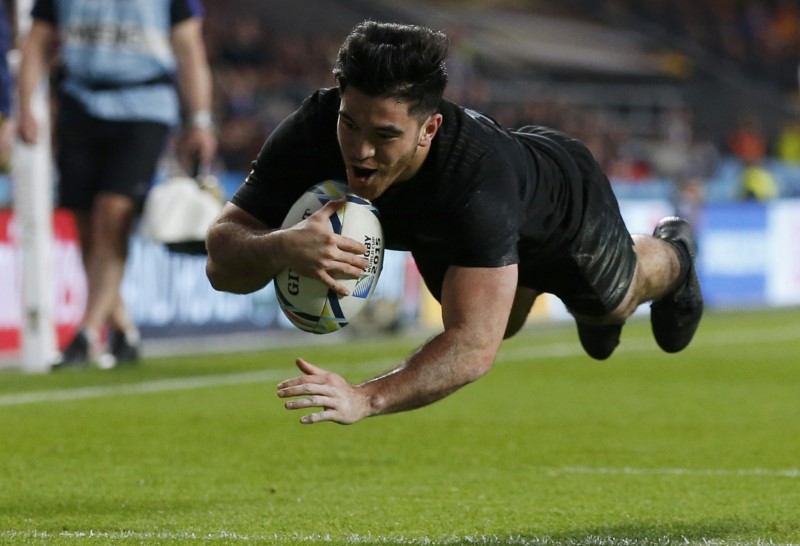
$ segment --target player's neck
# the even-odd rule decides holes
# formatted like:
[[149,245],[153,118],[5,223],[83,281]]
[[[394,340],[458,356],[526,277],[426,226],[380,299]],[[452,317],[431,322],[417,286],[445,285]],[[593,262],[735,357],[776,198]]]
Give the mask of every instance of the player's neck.
[[430,151],[430,146],[426,146],[424,147],[417,147],[413,156],[408,166],[398,178],[398,182],[403,182],[414,178],[420,171]]

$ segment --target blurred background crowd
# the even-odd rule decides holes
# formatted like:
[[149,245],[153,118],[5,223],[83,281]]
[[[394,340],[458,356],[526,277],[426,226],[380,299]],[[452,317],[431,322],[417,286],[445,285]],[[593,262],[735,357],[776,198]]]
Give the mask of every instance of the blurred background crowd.
[[219,151],[215,167],[231,187],[242,180],[267,135],[316,88],[334,85],[330,70],[339,44],[353,24],[368,18],[423,24],[446,31],[452,41],[449,98],[491,116],[510,128],[534,123],[559,129],[586,142],[607,172],[621,197],[670,197],[681,207],[692,207],[706,200],[759,199],[800,196],[800,101],[798,91],[800,56],[800,0],[441,0],[268,0],[203,0],[206,13],[204,32],[214,79],[214,115],[219,129]]
[[[353,26],[366,19],[420,24],[445,31],[451,40],[447,97],[513,128],[532,124],[553,127],[585,142],[608,174],[618,198],[628,209],[629,229],[643,233],[653,229],[648,220],[674,213],[687,218],[700,229],[700,271],[709,306],[784,305],[800,302],[800,250],[795,243],[800,192],[800,0],[449,0],[200,0],[206,10],[203,35],[212,72],[213,113],[220,144],[211,169],[228,197],[242,183],[267,136],[316,89],[335,85],[331,71],[339,45]],[[246,299],[212,291],[197,257],[169,255],[160,247],[135,236],[125,295],[144,336],[163,337],[209,331],[245,331],[280,325],[273,292],[265,289]],[[424,301],[413,263],[397,255],[393,267],[385,266],[381,286],[386,319],[371,321],[392,328],[418,317],[434,322],[440,319]],[[78,260],[65,265],[60,291],[62,336],[73,334],[81,304]],[[181,173],[173,145],[163,157],[155,183]],[[0,173],[0,209],[9,209],[13,201],[7,177]],[[76,241],[63,234],[58,252],[71,257]],[[553,303],[541,316],[566,318]],[[10,236],[0,226],[0,245],[10,249]],[[7,317],[6,324],[21,324],[21,315]],[[0,210],[0,219],[8,219],[10,211]]]
[[587,142],[622,194],[650,196],[673,192],[682,200],[756,198],[800,195],[800,181],[789,164],[800,161],[800,114],[797,109],[798,67],[800,60],[800,11],[797,0],[569,0],[559,3],[516,0],[406,2],[402,8],[391,2],[313,2],[205,0],[207,15],[205,33],[215,78],[215,114],[220,126],[220,168],[245,173],[267,134],[315,88],[334,84],[330,70],[339,43],[352,23],[363,18],[388,18],[443,28],[452,39],[449,97],[513,127],[532,123],[555,127]]
[[734,63],[756,78],[765,78],[780,86],[786,93],[797,89],[797,67],[800,48],[800,10],[795,0],[742,0],[711,0],[698,2],[689,0],[608,0],[603,8],[628,21],[635,17],[646,20],[651,25],[663,26],[666,32],[673,34],[676,38],[690,40],[696,47],[707,48],[712,54],[720,56],[725,62]]

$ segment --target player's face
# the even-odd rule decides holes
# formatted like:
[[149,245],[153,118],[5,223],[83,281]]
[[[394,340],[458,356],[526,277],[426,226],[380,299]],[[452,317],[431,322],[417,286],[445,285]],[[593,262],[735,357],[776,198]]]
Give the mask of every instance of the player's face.
[[378,98],[365,95],[350,86],[342,95],[337,128],[339,144],[346,167],[350,190],[372,201],[381,195],[395,182],[409,179],[419,170],[430,148],[430,144],[441,123],[442,115],[434,114],[423,120],[409,113],[407,104],[394,98]]

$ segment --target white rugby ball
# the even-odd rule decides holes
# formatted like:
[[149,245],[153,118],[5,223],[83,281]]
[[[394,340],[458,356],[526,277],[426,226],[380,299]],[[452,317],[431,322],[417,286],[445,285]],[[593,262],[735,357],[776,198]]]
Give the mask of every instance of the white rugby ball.
[[330,217],[330,231],[363,243],[367,248],[365,255],[371,265],[358,279],[336,278],[351,291],[349,296],[340,296],[320,280],[302,276],[288,268],[277,274],[273,281],[278,303],[285,316],[297,327],[304,331],[319,334],[331,333],[347,326],[349,322],[363,310],[370,298],[378,281],[382,267],[384,249],[382,228],[377,210],[368,200],[347,192],[347,186],[344,182],[328,180],[320,183],[307,190],[290,209],[281,227],[286,228],[298,223],[320,209],[329,201],[346,199],[346,205]]

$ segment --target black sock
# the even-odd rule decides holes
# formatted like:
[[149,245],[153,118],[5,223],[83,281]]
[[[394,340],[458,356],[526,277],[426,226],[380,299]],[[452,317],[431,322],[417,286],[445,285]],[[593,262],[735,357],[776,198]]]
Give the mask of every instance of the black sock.
[[669,292],[673,292],[676,288],[680,287],[685,281],[689,273],[692,263],[691,255],[685,245],[679,241],[669,240],[664,240],[674,248],[678,256],[680,267],[680,271],[676,281],[674,282],[672,287]]

